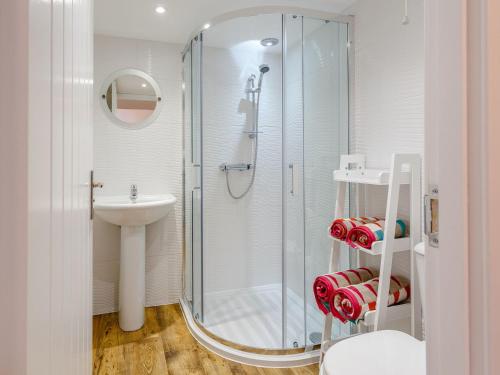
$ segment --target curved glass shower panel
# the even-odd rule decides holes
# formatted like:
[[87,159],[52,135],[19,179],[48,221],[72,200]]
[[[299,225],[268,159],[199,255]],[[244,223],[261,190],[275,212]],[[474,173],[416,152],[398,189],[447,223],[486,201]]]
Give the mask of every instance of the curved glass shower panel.
[[[348,150],[348,104],[347,23],[311,19],[297,15],[265,14],[256,16],[234,18],[214,25],[192,40],[184,59],[185,203],[185,242],[186,246],[185,299],[191,301],[193,317],[215,336],[243,347],[278,349],[309,347],[319,342],[323,319],[313,302],[312,283],[317,275],[327,272],[331,242],[325,229],[332,218],[336,191],[331,172],[338,167],[340,155]],[[334,330],[336,338],[349,333],[349,327],[337,325]],[[342,264],[350,266],[346,256]]]
[[203,32],[203,164],[204,274],[204,326],[219,337],[245,346],[263,348],[282,348],[282,121],[281,117],[282,89],[281,85],[282,47],[282,17],[278,14],[232,19]]

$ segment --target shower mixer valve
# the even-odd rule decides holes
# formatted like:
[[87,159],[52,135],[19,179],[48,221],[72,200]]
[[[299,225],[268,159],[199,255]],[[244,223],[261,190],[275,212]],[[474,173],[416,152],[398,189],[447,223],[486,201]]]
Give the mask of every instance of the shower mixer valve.
[[253,168],[252,164],[245,163],[231,164],[224,163],[220,165],[219,168],[222,172],[227,172],[232,170],[241,171],[245,171],[249,170]]

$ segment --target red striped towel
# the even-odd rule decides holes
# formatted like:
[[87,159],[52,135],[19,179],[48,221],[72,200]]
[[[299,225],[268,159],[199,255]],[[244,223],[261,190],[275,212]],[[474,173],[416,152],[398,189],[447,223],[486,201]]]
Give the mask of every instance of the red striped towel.
[[[333,297],[330,301],[330,306],[332,306],[332,312],[334,316],[344,323],[348,321],[356,323],[363,319],[366,312],[376,309],[377,294],[379,282],[379,278],[375,278],[357,285],[351,285],[337,289]],[[410,295],[410,284],[406,278],[395,276],[391,276],[388,304],[388,306],[395,305],[408,299]]]
[[[351,229],[347,235],[346,241],[351,247],[356,248],[361,247],[367,249],[371,249],[374,242],[383,240],[384,238],[385,220],[381,220],[374,222],[365,224]],[[398,219],[396,221],[395,238],[400,238],[408,235],[408,225],[404,220]]]
[[378,276],[378,271],[371,268],[364,267],[356,269],[337,272],[331,274],[327,274],[316,277],[313,287],[313,291],[318,307],[324,314],[328,314],[330,311],[330,302],[334,293],[338,288],[354,284],[358,284]]
[[373,217],[353,217],[351,218],[338,218],[334,220],[331,224],[329,228],[329,233],[331,237],[341,240],[345,240],[350,230],[356,227],[366,224],[378,221],[381,218]]

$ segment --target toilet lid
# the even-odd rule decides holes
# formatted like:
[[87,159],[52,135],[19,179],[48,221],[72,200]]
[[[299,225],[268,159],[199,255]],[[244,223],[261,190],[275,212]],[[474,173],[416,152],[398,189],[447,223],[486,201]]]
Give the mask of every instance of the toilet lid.
[[322,367],[322,375],[394,375],[425,375],[426,371],[425,356],[425,343],[418,340],[400,331],[385,330],[364,334],[341,341],[330,348],[326,353]]

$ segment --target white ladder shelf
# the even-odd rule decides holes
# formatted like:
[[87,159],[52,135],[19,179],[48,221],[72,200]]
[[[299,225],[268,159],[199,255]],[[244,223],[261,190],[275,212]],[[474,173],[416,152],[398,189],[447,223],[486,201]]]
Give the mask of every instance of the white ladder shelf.
[[[382,241],[375,242],[370,250],[360,249],[356,250],[375,256],[380,255],[379,285],[377,295],[377,309],[366,313],[362,322],[366,326],[372,327],[376,330],[384,329],[389,321],[411,317],[411,328],[413,336],[420,338],[422,330],[421,303],[419,292],[415,280],[416,274],[413,248],[421,239],[421,159],[418,154],[393,154],[390,170],[365,169],[365,156],[360,154],[341,155],[340,169],[333,172],[333,177],[337,184],[337,192],[335,214],[335,218],[345,217],[345,209],[346,195],[349,183],[353,183],[365,185],[388,185],[388,193],[386,207],[384,237]],[[387,307],[388,301],[393,258],[394,252],[411,251],[411,298],[409,303]],[[410,212],[409,237],[394,239],[396,224],[400,189],[400,185],[410,185]],[[325,317],[321,346],[320,364],[325,353],[332,344],[338,340],[331,340],[333,316],[330,312]],[[340,271],[340,254],[342,241],[334,240],[332,245],[329,269],[329,273]],[[358,195],[358,204],[361,197]]]

